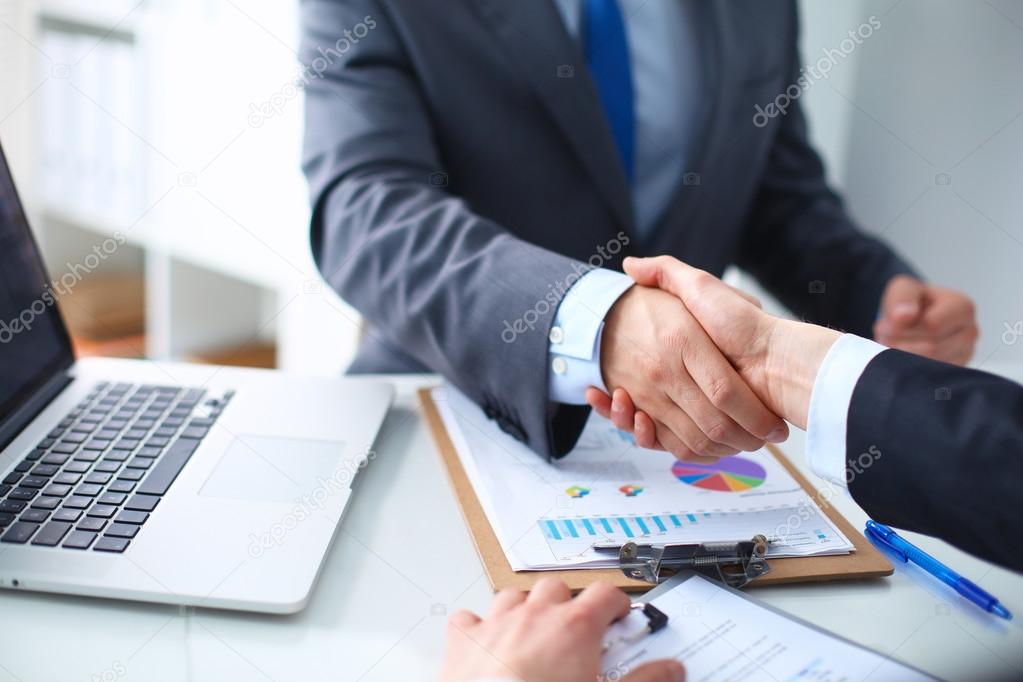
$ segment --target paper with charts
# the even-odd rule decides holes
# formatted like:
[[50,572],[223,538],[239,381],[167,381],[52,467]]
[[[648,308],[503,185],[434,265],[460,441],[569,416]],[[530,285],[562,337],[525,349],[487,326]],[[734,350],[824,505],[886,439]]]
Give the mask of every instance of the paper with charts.
[[617,566],[617,552],[597,552],[595,545],[620,545],[630,541],[649,544],[666,544],[744,540],[762,532],[770,541],[768,556],[784,557],[850,553],[854,547],[767,450],[725,458],[715,465],[696,465],[678,461],[670,454],[637,448],[631,436],[593,414],[576,448],[562,459],[549,464],[524,445],[501,431],[476,405],[452,387],[435,388],[432,395],[467,474],[514,570],[548,570],[568,568],[604,568]]
[[824,631],[782,615],[696,574],[653,599],[652,603],[669,617],[667,627],[656,633],[629,643],[629,638],[646,625],[645,617],[635,612],[611,627],[604,641],[611,644],[603,659],[601,680],[619,680],[643,663],[661,658],[676,658],[686,665],[688,682],[736,682],[748,680],[763,680],[819,682],[851,682],[858,679],[876,682],[908,682],[934,679],[878,653],[838,638]]

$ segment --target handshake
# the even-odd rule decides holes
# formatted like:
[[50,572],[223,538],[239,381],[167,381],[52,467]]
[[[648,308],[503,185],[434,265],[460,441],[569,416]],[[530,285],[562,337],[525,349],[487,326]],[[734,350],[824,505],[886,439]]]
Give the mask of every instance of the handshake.
[[[788,435],[786,421],[805,429],[813,385],[827,352],[841,334],[828,328],[773,317],[762,310],[758,301],[706,273],[668,256],[644,259],[626,258],[624,269],[637,283],[614,304],[606,317],[601,346],[601,370],[610,395],[591,387],[587,392],[587,403],[622,430],[633,432],[640,447],[668,450],[682,460],[704,462],[784,441]],[[969,361],[977,335],[972,304],[964,294],[924,284],[905,275],[891,279],[882,298],[880,316],[874,330],[877,340],[890,346],[959,364]]]

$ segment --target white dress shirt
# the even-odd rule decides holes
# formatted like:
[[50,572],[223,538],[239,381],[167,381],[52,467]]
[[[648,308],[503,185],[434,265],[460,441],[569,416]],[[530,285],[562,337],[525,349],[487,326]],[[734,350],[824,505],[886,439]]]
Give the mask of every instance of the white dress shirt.
[[847,489],[846,469],[847,455],[846,450],[848,413],[855,387],[871,360],[888,348],[873,341],[846,333],[833,344],[818,371],[811,394],[807,428],[807,458],[809,464],[815,475]]

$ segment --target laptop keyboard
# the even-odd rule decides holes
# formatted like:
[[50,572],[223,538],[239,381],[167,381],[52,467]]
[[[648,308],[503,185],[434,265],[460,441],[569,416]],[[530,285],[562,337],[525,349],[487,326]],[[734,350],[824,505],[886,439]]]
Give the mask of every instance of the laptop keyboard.
[[208,397],[203,389],[196,388],[103,382],[98,385],[0,482],[0,542],[118,553],[124,552],[143,529],[161,500],[233,395],[232,390],[219,397]]

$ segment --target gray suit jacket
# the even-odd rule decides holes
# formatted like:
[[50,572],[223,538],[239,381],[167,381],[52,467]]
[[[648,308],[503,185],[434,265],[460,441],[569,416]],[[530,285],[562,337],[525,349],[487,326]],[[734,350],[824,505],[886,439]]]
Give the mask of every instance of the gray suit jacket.
[[314,209],[311,232],[313,253],[326,280],[368,319],[369,331],[351,371],[438,371],[475,400],[503,429],[545,456],[560,456],[572,448],[589,411],[548,402],[547,334],[560,299],[585,261],[617,269],[624,255],[669,254],[719,275],[732,262],[750,271],[799,316],[869,336],[884,286],[893,275],[910,270],[886,246],[856,230],[825,182],[821,162],[809,145],[799,103],[761,127],[753,124],[754,105],[766,105],[799,77],[796,12],[793,2],[735,1],[698,3],[712,113],[687,177],[651,240],[638,245],[629,188],[580,48],[567,33],[551,0],[303,0],[302,20],[306,89],[305,167]]

